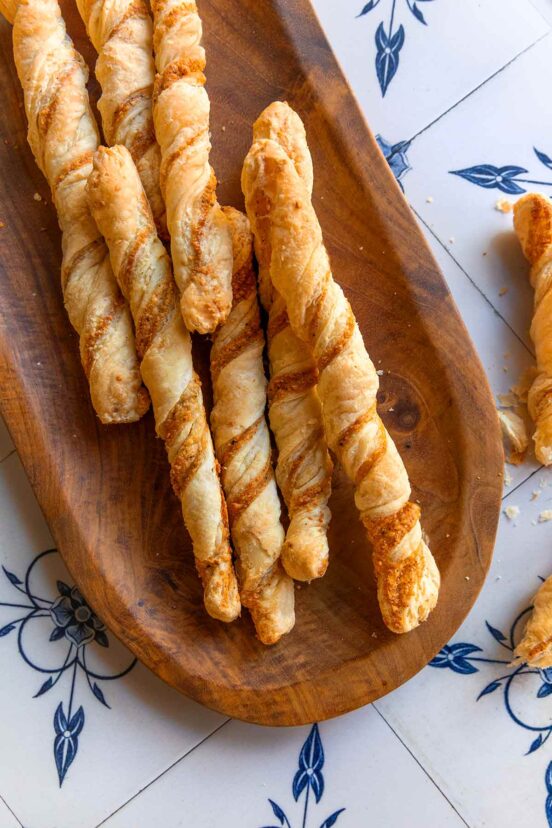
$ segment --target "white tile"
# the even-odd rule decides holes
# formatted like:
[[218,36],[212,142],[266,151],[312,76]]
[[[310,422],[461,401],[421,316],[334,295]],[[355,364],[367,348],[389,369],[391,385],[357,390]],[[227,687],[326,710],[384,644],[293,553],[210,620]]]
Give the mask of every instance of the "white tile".
[[[0,562],[11,576],[0,570],[0,707],[1,713],[0,795],[27,828],[92,828],[217,727],[224,719],[175,693],[142,666],[136,666],[125,676],[113,681],[109,678],[126,669],[134,659],[111,635],[101,630],[97,639],[110,642],[107,648],[95,640],[78,650],[79,662],[71,666],[76,650],[72,648],[68,669],[59,673],[78,633],[92,636],[92,621],[76,627],[74,613],[85,610],[78,595],[72,594],[73,602],[69,623],[64,607],[72,606],[69,599],[62,601],[64,587],[58,583],[73,584],[57,553],[36,557],[51,546],[51,539],[16,454],[0,465]],[[55,714],[59,704],[66,719],[74,717],[73,728],[77,730],[78,750],[60,786],[54,756]],[[37,698],[33,698],[51,676],[55,683]],[[35,615],[29,593],[38,596]],[[51,641],[57,623],[60,639]],[[67,727],[58,716],[58,730]],[[81,668],[85,657],[87,671]],[[101,703],[102,696],[111,709]]]
[[[513,624],[513,640],[517,642],[523,630],[523,619],[514,625],[521,612],[530,605],[533,594],[540,584],[539,576],[551,575],[552,524],[538,523],[539,512],[552,507],[552,471],[538,473],[507,498],[506,504],[518,505],[520,517],[512,523],[502,514],[493,564],[481,596],[465,622],[451,642],[457,665],[464,670],[464,674],[447,667],[438,669],[429,665],[409,683],[376,704],[379,709],[471,826],[546,826],[545,806],[547,797],[545,773],[552,766],[549,745],[526,755],[536,738],[549,736],[551,724],[550,697],[537,694],[546,678],[537,672],[512,676],[510,638]],[[486,622],[507,637],[502,644],[491,634]],[[458,644],[472,645],[475,649],[462,652],[453,649]],[[531,500],[532,491],[543,490],[538,500]],[[490,691],[477,700],[486,686]],[[487,663],[487,658],[501,663]]]
[[[512,214],[498,211],[495,206],[500,198],[513,202],[519,196],[506,194],[497,188],[484,188],[450,172],[486,165],[502,168],[512,166],[528,170],[515,176],[519,190],[539,189],[552,196],[552,171],[537,158],[533,148],[552,157],[552,108],[542,104],[548,99],[548,77],[552,69],[552,36],[548,36],[415,140],[408,149],[407,156],[411,169],[403,178],[406,195],[415,209],[451,251],[455,258],[524,340],[528,342],[533,298],[528,279],[528,265],[523,257],[513,230]],[[534,185],[521,179],[548,182]],[[499,296],[502,288],[507,288],[507,294]]]
[[0,415],[0,463],[14,448],[13,443],[10,437],[6,426],[2,417]]
[[[527,348],[494,309],[431,232],[422,223],[422,228],[438,264],[446,280],[481,360],[497,405],[499,405],[498,395],[507,393],[527,368],[534,364],[533,356]],[[534,457],[532,440],[525,463],[518,466],[506,465],[511,478],[511,484],[505,488],[505,493],[521,482],[540,467]]]
[[0,799],[0,828],[21,828],[21,824],[14,816],[2,801]]
[[[364,16],[357,17],[369,0],[347,0],[346,4],[332,0],[312,0],[329,40],[365,112],[372,130],[393,142],[411,137],[424,128],[549,30],[549,25],[527,0],[463,0],[456,2],[417,0],[372,0],[372,10]],[[392,16],[394,33],[400,38],[399,29],[403,26],[404,42],[400,51],[398,67],[383,96],[376,70],[376,33],[381,24],[387,36]],[[426,20],[426,26],[414,16],[412,9],[417,9]]]
[[[221,826],[237,828],[285,825],[289,828],[325,828],[327,818],[344,808],[334,824],[339,828],[360,828],[363,824],[391,828],[420,828],[434,826],[459,828],[463,824],[454,811],[374,710],[368,707],[342,718],[321,724],[317,737],[310,728],[272,729],[231,722],[110,819],[104,828],[150,828],[162,812],[164,828],[183,826]],[[308,786],[294,799],[293,782],[300,770],[299,752],[311,735],[306,751],[319,757],[313,782],[324,786],[320,801],[316,803],[315,788]],[[271,806],[270,800],[284,812],[279,816]]]
[[533,5],[538,9],[543,16],[548,22],[548,23],[552,24],[552,0],[532,0]]

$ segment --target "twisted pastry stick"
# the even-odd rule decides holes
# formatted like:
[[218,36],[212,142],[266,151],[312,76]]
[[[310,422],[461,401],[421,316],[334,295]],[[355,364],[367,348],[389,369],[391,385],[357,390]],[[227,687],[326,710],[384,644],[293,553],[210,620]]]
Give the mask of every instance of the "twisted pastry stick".
[[86,181],[92,166],[92,154],[98,145],[98,136],[86,89],[87,71],[84,62],[70,41],[56,0],[0,0],[0,12],[14,25],[13,36],[15,62],[24,93],[25,109],[28,121],[28,140],[38,165],[50,184],[62,234],[62,284],[64,301],[71,323],[79,335],[81,360],[89,382],[92,402],[98,416],[103,423],[121,423],[138,420],[149,406],[149,398],[142,384],[136,355],[130,314],[112,273],[107,250],[88,208],[85,191]]
[[355,486],[355,501],[372,544],[380,607],[385,623],[394,632],[406,632],[425,620],[436,603],[440,579],[436,564],[422,537],[419,506],[409,502],[410,486],[404,465],[376,410],[378,377],[368,355],[351,309],[340,287],[334,282],[320,227],[307,189],[297,173],[293,162],[279,143],[270,139],[257,139],[243,164],[242,183],[248,215],[256,235],[259,219],[268,221],[271,250],[270,273],[272,282],[285,301],[294,333],[310,345],[319,371],[318,389],[322,405],[326,438]]
[[[331,492],[332,464],[325,440],[320,400],[316,388],[318,372],[310,350],[292,331],[283,299],[274,289],[270,280],[270,248],[268,223],[259,216],[255,244],[259,270],[260,295],[269,316],[268,329],[268,350],[271,379],[269,387],[269,418],[278,448],[276,478],[287,505],[290,521],[282,553],[282,561],[288,574],[298,580],[310,580],[324,575],[328,565],[329,552],[327,530],[331,515],[327,505]],[[309,151],[305,152],[306,140],[303,124],[295,112],[285,103],[275,102],[265,110],[253,126],[254,139],[272,138],[282,145],[293,162],[308,192],[312,194],[313,178],[312,162]]]
[[154,24],[154,44],[158,73],[154,90],[154,119],[156,136],[161,148],[161,188],[165,198],[175,278],[182,294],[181,309],[187,329],[201,333],[213,332],[227,317],[231,309],[232,243],[228,222],[216,198],[216,177],[209,163],[210,148],[209,127],[210,103],[204,84],[205,53],[201,45],[202,27],[195,1],[153,0]]
[[542,463],[547,466],[552,464],[552,206],[543,196],[536,194],[527,194],[518,200],[514,207],[514,226],[524,254],[531,265],[530,280],[535,292],[534,301],[534,312],[530,332],[535,348],[538,373],[529,391],[528,398],[528,406],[530,414],[536,426],[534,437],[536,458]]
[[545,669],[552,667],[552,577],[549,577],[541,586],[534,597],[532,613],[527,623],[522,639],[515,649],[514,654],[515,658],[514,663],[527,663],[528,667]]
[[203,403],[200,380],[193,370],[190,337],[184,326],[178,307],[178,293],[172,277],[169,257],[157,235],[149,205],[130,154],[123,146],[100,148],[94,156],[94,167],[88,182],[88,195],[94,216],[107,241],[114,271],[129,302],[136,326],[136,337],[143,377],[153,402],[157,433],[164,439],[171,467],[171,480],[176,495],[180,498],[184,519],[192,540],[197,569],[203,583],[205,606],[210,615],[223,621],[232,621],[239,615],[240,604],[229,544],[227,514]]
[[214,399],[211,421],[217,456],[222,468],[222,482],[227,499],[233,543],[238,557],[238,570],[242,602],[250,611],[259,638],[265,644],[273,644],[283,635],[291,630],[295,622],[293,581],[285,574],[279,560],[284,539],[284,531],[280,521],[280,505],[272,467],[270,437],[265,418],[266,382],[263,365],[264,336],[261,328],[252,253],[252,239],[247,218],[234,208],[224,208],[232,230],[234,257],[233,306],[227,321],[216,332],[211,353],[211,369]]
[[136,165],[149,201],[158,230],[162,236],[166,237],[166,214],[159,183],[160,167],[160,150],[155,138],[152,111],[152,94],[155,70],[152,52],[152,21],[145,0],[77,0],[78,8],[92,42],[99,56],[96,65],[96,74],[102,90],[98,105],[101,114],[104,133],[108,144],[122,144],[129,150]]

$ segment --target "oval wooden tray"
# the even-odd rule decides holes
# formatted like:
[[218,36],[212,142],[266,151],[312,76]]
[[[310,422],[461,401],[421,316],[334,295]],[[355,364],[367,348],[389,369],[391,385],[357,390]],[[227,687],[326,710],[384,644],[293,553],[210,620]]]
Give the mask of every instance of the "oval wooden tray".
[[[6,226],[0,231],[1,302],[0,307],[0,401],[3,414],[60,551],[80,588],[107,625],[140,659],[168,683],[211,708],[248,721],[273,725],[293,725],[335,716],[379,698],[419,671],[457,630],[480,590],[490,561],[501,493],[502,453],[494,408],[484,373],[442,277],[332,55],[307,0],[202,0],[214,147],[214,165],[221,181],[220,202],[242,206],[239,177],[255,117],[273,98],[287,99],[305,121],[315,169],[315,203],[337,277],[350,299],[374,362],[388,371],[381,383],[380,410],[407,464],[443,580],[440,603],[427,624],[403,637],[385,630],[377,607],[370,553],[353,502],[351,489],[338,470],[332,500],[331,563],[325,579],[297,589],[297,623],[293,632],[270,650],[257,643],[248,617],[227,627],[206,616],[178,503],[171,492],[163,444],[155,438],[152,416],[131,427],[102,427],[94,416],[78,355],[77,340],[64,313],[60,289],[60,240],[53,206],[32,200],[34,192],[48,193],[28,147],[21,93],[13,64],[10,26],[0,24],[0,217]],[[72,1],[63,4],[70,33],[92,66],[94,58]],[[198,361],[206,368],[206,349],[198,348]]]

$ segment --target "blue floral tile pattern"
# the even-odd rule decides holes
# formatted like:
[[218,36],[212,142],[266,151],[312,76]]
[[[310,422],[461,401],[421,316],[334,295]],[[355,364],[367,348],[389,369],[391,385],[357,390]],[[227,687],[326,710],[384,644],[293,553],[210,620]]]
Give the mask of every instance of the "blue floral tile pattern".
[[[523,610],[515,619],[507,635],[485,620],[486,630],[498,645],[509,653],[507,658],[492,658],[479,654],[484,652],[480,646],[471,643],[459,642],[446,645],[429,663],[431,667],[451,670],[458,675],[471,675],[479,672],[479,664],[501,665],[506,667],[506,671],[502,672],[485,685],[478,695],[476,701],[500,690],[506,712],[513,723],[531,733],[532,738],[525,755],[533,754],[544,745],[552,733],[549,710],[541,710],[540,702],[552,694],[552,669],[543,669],[529,668],[526,664],[512,665],[514,650],[521,637],[526,617],[532,610],[531,606]],[[523,697],[527,699],[532,698],[531,709],[522,715],[512,702],[512,695],[524,675],[532,678],[523,680]],[[545,778],[547,793],[545,808],[548,825],[552,828],[552,761],[547,767]],[[532,692],[527,684],[528,680],[533,682]]]
[[[85,712],[82,704],[77,708],[77,675],[84,676],[89,690],[98,702],[109,708],[105,695],[98,682],[115,680],[129,673],[137,661],[133,658],[125,669],[116,673],[106,674],[94,672],[87,664],[87,649],[95,644],[105,648],[109,648],[109,639],[102,622],[92,611],[77,588],[70,586],[61,580],[57,580],[57,594],[53,599],[39,596],[33,586],[33,578],[47,557],[58,552],[54,549],[48,549],[34,558],[22,579],[2,566],[3,574],[13,589],[23,596],[26,601],[0,600],[0,608],[25,611],[0,628],[0,639],[17,630],[17,648],[20,656],[27,665],[37,672],[47,676],[35,694],[35,699],[49,692],[64,679],[68,694],[65,701],[61,700],[56,709],[53,722],[54,732],[53,752],[60,787],[64,782],[68,770],[77,755],[80,736],[85,726]],[[61,651],[59,662],[54,667],[46,666],[47,662],[38,663],[36,657],[29,654],[26,643],[26,630],[38,622],[52,627],[48,641],[65,643],[66,649]]]
[[[520,184],[529,184],[541,187],[552,187],[552,180],[542,180],[524,177],[529,171],[523,167],[512,165],[508,165],[500,167],[486,163],[459,170],[451,170],[450,174],[458,176],[485,189],[497,189],[507,194],[516,195],[526,193],[527,189]],[[537,158],[547,169],[552,170],[552,157],[534,147],[534,152]]]
[[[375,68],[382,96],[384,97],[391,82],[395,76],[399,67],[399,59],[400,53],[405,43],[406,35],[403,23],[394,28],[396,23],[397,5],[398,0],[392,0],[389,11],[388,20],[380,22],[375,35],[376,53]],[[418,22],[427,26],[427,22],[419,4],[433,2],[433,0],[405,0],[407,8]],[[363,7],[357,16],[361,17],[372,11],[380,4],[381,0],[370,0]]]
[[[330,828],[337,823],[339,816],[344,812],[345,808],[339,809],[327,817],[319,825],[317,820],[309,822],[309,807],[312,802],[310,796],[311,790],[317,806],[321,801],[324,791],[325,783],[322,771],[324,764],[324,752],[318,725],[314,724],[300,751],[297,771],[293,777],[292,788],[293,797],[297,803],[304,793],[302,819],[300,823],[292,823],[282,808],[273,799],[267,799],[280,826],[287,828],[295,828],[299,825],[303,828],[316,828]],[[262,828],[278,828],[278,826],[270,825]]]
[[411,144],[411,141],[401,141],[393,145],[379,134],[376,137],[376,141],[401,188],[405,190],[401,180],[404,176],[411,168],[409,161],[406,154]]

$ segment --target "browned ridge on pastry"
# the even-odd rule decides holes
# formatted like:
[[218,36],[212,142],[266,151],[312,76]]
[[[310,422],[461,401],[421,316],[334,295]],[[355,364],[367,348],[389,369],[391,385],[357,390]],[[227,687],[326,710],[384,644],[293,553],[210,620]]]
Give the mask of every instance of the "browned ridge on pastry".
[[183,323],[178,305],[178,292],[173,280],[169,258],[156,232],[151,211],[136,168],[128,151],[122,145],[111,148],[99,148],[94,157],[94,167],[89,179],[88,194],[93,213],[109,247],[113,268],[133,314],[143,377],[152,397],[157,432],[164,440],[171,466],[171,480],[175,492],[181,501],[184,520],[192,540],[197,569],[203,583],[205,606],[210,615],[224,621],[233,621],[240,613],[240,604],[229,539],[227,512],[203,402],[201,383],[193,368],[190,337]]
[[538,373],[529,391],[528,398],[528,408],[536,427],[534,436],[536,457],[542,464],[552,465],[552,331],[550,325],[552,314],[552,206],[548,199],[538,194],[529,193],[520,198],[514,206],[514,225],[524,254],[531,265],[530,280],[535,292],[533,317],[530,332],[535,348]]
[[280,520],[280,505],[272,466],[270,436],[265,418],[266,396],[266,381],[263,365],[264,336],[261,328],[253,260],[253,244],[248,219],[234,208],[224,208],[232,229],[234,262],[233,289],[233,307],[227,320],[215,333],[211,355],[211,366],[214,400],[211,422],[218,460],[221,465],[223,486],[227,499],[232,537],[236,553],[242,603],[249,609],[259,638],[264,644],[273,644],[292,628],[295,622],[293,581],[283,570],[280,562],[284,533]]
[[64,301],[71,323],[79,335],[81,360],[89,381],[92,403],[102,423],[123,423],[139,419],[149,406],[149,396],[142,385],[135,348],[130,314],[112,272],[107,249],[89,210],[85,192],[86,182],[92,166],[92,155],[98,145],[98,134],[86,91],[87,71],[84,62],[70,41],[56,0],[24,0],[19,4],[9,0],[0,0],[0,11],[14,23],[13,37],[15,61],[24,93],[25,109],[29,125],[28,139],[37,163],[49,182],[61,229],[63,250],[62,281]]
[[210,103],[204,84],[205,53],[201,45],[202,26],[195,2],[181,2],[177,0],[153,0],[155,60],[158,72],[154,90],[154,121],[157,140],[161,148],[161,188],[165,199],[175,279],[182,295],[181,310],[188,330],[203,333],[213,332],[227,317],[231,309],[232,247],[230,227],[216,196],[216,177],[209,163],[210,149],[209,125]]
[[161,155],[154,133],[152,109],[152,96],[155,73],[152,37],[152,22],[146,0],[77,0],[77,5],[91,40],[99,55],[96,65],[96,72],[102,91],[98,106],[101,114],[104,133],[109,145],[123,144],[130,152],[139,172],[160,236],[167,237],[165,208],[159,183]]
[[[318,391],[321,401],[326,438],[355,487],[355,501],[373,546],[380,607],[385,622],[395,633],[408,631],[427,618],[437,601],[440,578],[436,564],[422,536],[418,507],[409,502],[410,486],[404,465],[376,410],[378,376],[368,355],[350,306],[341,289],[334,281],[320,226],[311,202],[311,194],[275,129],[274,137],[256,139],[244,163],[242,182],[248,214],[254,234],[259,236],[258,223],[264,223],[270,246],[269,272],[272,283],[286,304],[292,329],[310,347],[319,372]],[[305,157],[308,150],[305,142],[301,156]]]
[[[316,388],[318,373],[311,351],[295,334],[290,325],[284,301],[274,288],[270,279],[270,227],[262,217],[267,211],[259,208],[255,246],[259,269],[260,294],[268,314],[268,349],[271,377],[268,391],[270,423],[278,446],[276,477],[288,509],[290,521],[282,554],[282,561],[288,574],[298,580],[306,581],[323,576],[328,566],[329,554],[327,531],[330,518],[328,503],[331,493],[332,464],[324,435],[321,404]],[[290,107],[280,102],[276,102],[267,108],[254,125],[254,138],[275,138],[285,147],[308,191],[312,192],[313,176],[310,152],[305,154],[306,140],[302,121]]]

